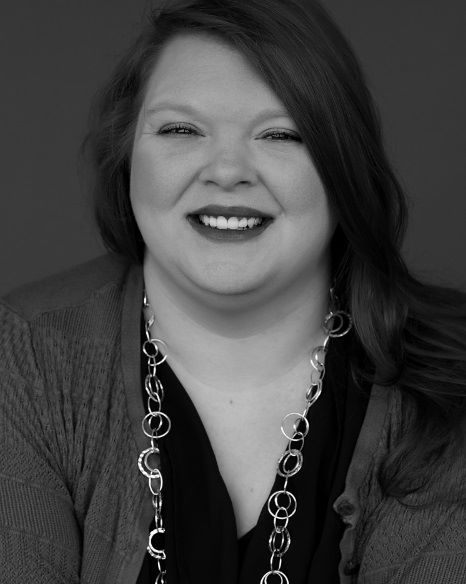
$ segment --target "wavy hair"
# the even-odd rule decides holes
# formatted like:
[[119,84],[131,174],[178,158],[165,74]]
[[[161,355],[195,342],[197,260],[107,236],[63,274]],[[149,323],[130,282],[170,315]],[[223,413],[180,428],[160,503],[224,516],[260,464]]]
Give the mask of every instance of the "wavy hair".
[[[118,65],[93,106],[89,132],[83,146],[94,170],[95,215],[100,232],[107,247],[137,263],[142,261],[144,245],[131,208],[129,196],[131,153],[137,117],[143,100],[146,84],[162,46],[172,35],[189,32],[214,35],[239,50],[284,103],[312,157],[339,223],[332,242],[332,265],[338,295],[353,315],[357,341],[376,376],[371,379],[390,389],[394,384],[401,389],[405,422],[395,445],[382,465],[379,477],[384,493],[400,497],[421,487],[436,464],[452,445],[461,443],[466,406],[466,296],[461,292],[420,283],[408,272],[400,253],[406,218],[405,197],[384,152],[380,121],[359,64],[345,38],[322,6],[313,0],[170,0],[151,10],[143,30]],[[352,372],[357,379],[371,375],[355,362]]]

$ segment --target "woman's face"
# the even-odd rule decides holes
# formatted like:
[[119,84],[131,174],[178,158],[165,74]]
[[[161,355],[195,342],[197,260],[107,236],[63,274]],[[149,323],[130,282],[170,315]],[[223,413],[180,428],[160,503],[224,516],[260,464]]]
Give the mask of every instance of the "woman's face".
[[131,200],[136,219],[146,245],[145,267],[185,289],[195,289],[223,295],[263,291],[277,293],[292,286],[306,285],[314,278],[327,275],[329,259],[329,243],[335,227],[323,186],[308,152],[299,137],[296,126],[277,97],[239,52],[211,36],[183,34],[174,37],[162,49],[149,81],[137,125],[132,155],[131,182]]

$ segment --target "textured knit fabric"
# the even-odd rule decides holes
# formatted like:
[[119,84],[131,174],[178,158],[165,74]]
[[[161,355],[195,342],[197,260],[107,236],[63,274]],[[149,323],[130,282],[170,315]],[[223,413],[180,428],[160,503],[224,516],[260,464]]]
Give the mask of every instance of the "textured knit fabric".
[[[139,331],[142,291],[142,268],[129,266],[113,256],[106,256],[69,272],[15,292],[0,305],[0,583],[69,584],[135,584],[143,562],[153,509],[145,478],[138,472],[136,460],[148,443],[140,428],[144,410],[140,396]],[[335,500],[334,507],[347,524],[341,543],[340,584],[464,584],[466,571],[466,509],[457,502],[435,504],[435,496],[453,484],[459,491],[464,480],[464,456],[452,461],[425,492],[408,497],[405,504],[382,498],[377,480],[378,465],[390,447],[401,416],[401,400],[398,390],[373,386],[365,418],[347,475],[344,492]]]

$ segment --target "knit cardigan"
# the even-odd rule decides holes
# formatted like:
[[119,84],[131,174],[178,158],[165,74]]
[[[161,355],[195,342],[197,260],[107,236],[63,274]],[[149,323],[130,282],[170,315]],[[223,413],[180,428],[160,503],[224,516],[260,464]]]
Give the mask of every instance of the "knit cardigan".
[[[0,303],[0,584],[135,584],[142,565],[152,516],[151,498],[145,479],[138,470],[137,458],[148,442],[140,428],[144,413],[139,366],[140,352],[140,321],[143,280],[141,267],[129,265],[114,255],[108,255],[10,294]],[[347,525],[341,543],[340,584],[466,584],[466,512],[459,502],[418,505],[429,501],[433,491],[444,489],[441,478],[425,495],[412,495],[405,505],[391,498],[383,498],[376,478],[378,465],[390,447],[400,419],[400,396],[397,389],[374,387],[346,479],[345,489],[334,503],[334,509]],[[464,480],[464,459],[452,465],[445,480],[450,484]]]

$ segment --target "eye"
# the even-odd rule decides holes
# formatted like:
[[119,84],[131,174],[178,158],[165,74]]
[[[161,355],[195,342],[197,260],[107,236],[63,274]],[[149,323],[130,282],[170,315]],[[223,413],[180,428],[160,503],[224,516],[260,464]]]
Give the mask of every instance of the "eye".
[[180,136],[198,134],[198,131],[192,126],[188,124],[182,123],[175,123],[177,124],[172,124],[164,127],[160,129],[157,133],[160,135],[171,135]]
[[271,141],[277,141],[284,142],[289,141],[302,142],[302,141],[299,135],[293,132],[282,130],[271,130],[263,134],[262,138]]

